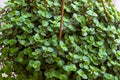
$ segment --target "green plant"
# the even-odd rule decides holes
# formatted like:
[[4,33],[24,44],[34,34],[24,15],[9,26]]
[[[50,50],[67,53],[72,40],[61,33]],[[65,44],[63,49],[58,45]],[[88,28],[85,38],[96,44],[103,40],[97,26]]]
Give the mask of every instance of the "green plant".
[[59,35],[60,20],[61,14],[61,0],[9,0],[5,8],[0,9],[1,16],[0,19],[1,24],[0,31],[3,33],[0,37],[1,46],[3,46],[1,52],[3,53],[0,57],[1,62],[5,65],[3,67],[0,71],[0,73],[4,73],[8,74],[7,80],[14,80],[14,77],[11,77],[11,73],[13,72],[17,75],[16,80],[85,80],[83,79],[90,80],[120,80],[120,46],[119,48],[120,42],[120,13],[116,11],[110,0],[106,0],[106,2],[102,2],[102,0],[65,0],[64,14],[63,23],[63,31],[62,40],[59,41],[58,35]]

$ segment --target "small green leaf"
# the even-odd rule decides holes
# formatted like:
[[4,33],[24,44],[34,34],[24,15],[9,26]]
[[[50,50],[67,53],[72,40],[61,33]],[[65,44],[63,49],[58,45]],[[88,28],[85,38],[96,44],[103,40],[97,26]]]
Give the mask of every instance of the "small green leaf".
[[21,45],[25,45],[26,41],[24,40],[18,40]]
[[15,45],[17,42],[18,41],[14,39],[10,39],[12,40],[9,40],[10,45]]
[[41,54],[41,49],[35,49],[35,52],[39,54],[40,52]]
[[77,72],[78,75],[83,76],[84,74],[83,70],[81,69],[80,68]]
[[83,79],[87,79],[88,78],[87,75],[84,74],[82,77]]
[[4,45],[9,45],[10,41],[9,43],[9,39],[5,39],[3,42]]
[[36,56],[36,55],[40,54],[36,52],[32,52],[32,55]]
[[61,48],[65,51],[69,51],[68,50],[66,46],[63,41],[59,41],[61,42],[59,43]]
[[51,44],[47,41],[45,41],[44,45],[47,46],[49,46]]
[[20,12],[19,11],[15,11],[15,15],[18,15],[16,16],[20,15]]
[[30,60],[29,63],[30,67],[31,66],[34,64],[34,60]]
[[33,36],[35,41],[38,42],[40,41],[40,37],[39,34],[36,34]]
[[49,47],[47,49],[48,52],[53,52],[54,51],[53,48]]
[[63,69],[68,72],[72,71],[76,71],[77,69],[76,65],[74,64],[68,64],[70,65],[65,65],[64,64]]
[[54,4],[56,6],[60,6],[60,3],[58,1],[54,1],[53,5]]
[[22,29],[27,32],[30,33],[32,33],[32,29],[28,27],[25,26],[25,28],[23,25]]
[[77,5],[73,4],[70,5],[72,6],[74,10],[78,11],[79,9],[79,7]]
[[82,69],[79,69],[77,72],[77,74],[81,76],[83,79],[87,79],[87,77],[84,73]]
[[42,20],[42,26],[48,26],[49,22],[48,24],[48,21]]
[[38,10],[38,14],[41,16],[45,17],[45,13],[46,15],[45,11],[40,10],[39,12]]
[[51,18],[52,16],[53,15],[49,12],[46,13],[46,18]]
[[74,41],[74,37],[73,36],[69,36],[70,41],[73,42]]
[[23,62],[23,58],[21,57],[17,57],[16,60],[17,62],[22,63]]
[[34,28],[34,24],[32,23],[30,23],[28,27],[30,28]]
[[19,48],[15,47],[17,48],[12,47],[14,48],[10,48],[10,52],[9,55],[12,56],[16,54],[19,50]]
[[63,60],[59,60],[57,63],[58,66],[63,66],[64,65],[64,61]]
[[92,10],[88,10],[86,13],[91,16],[97,17],[98,15],[94,12]]
[[28,18],[24,23],[30,28],[34,28],[34,24],[32,23],[31,22]]
[[47,51],[47,47],[43,46],[42,45],[42,50],[46,52]]
[[33,68],[36,69],[40,67],[41,63],[40,61],[34,61],[34,63],[32,65]]
[[24,54],[26,55],[32,53],[32,50],[29,46],[27,49],[26,47],[23,51]]

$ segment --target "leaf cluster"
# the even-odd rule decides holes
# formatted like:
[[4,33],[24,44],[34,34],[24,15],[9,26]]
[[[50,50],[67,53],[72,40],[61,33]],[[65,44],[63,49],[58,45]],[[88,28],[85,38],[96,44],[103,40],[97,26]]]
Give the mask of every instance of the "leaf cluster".
[[2,48],[1,53],[0,60],[4,65],[0,72],[1,73],[5,73],[8,75],[7,80],[14,80],[14,77],[11,77],[13,71],[17,75],[16,80],[86,80],[120,80],[120,13],[116,11],[110,0],[106,0],[104,4],[107,10],[107,14],[105,11],[101,0],[65,0],[64,14],[63,23],[63,27],[62,32],[63,30],[62,40],[59,41],[58,37],[59,33],[60,20],[61,12],[61,0],[8,0],[5,8],[0,9],[1,16],[0,19],[0,31],[3,33],[0,37],[0,44]]

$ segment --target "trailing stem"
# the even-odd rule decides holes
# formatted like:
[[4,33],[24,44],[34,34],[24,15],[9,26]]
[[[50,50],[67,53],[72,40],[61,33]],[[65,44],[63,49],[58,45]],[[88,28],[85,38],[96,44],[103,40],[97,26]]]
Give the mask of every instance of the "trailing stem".
[[63,22],[64,10],[64,0],[62,0],[62,8],[61,15],[60,26],[59,39],[60,41],[62,38],[62,30]]
[[101,0],[104,10],[104,11],[109,19],[111,19],[110,13],[108,12],[106,7],[104,3],[105,1],[106,0]]

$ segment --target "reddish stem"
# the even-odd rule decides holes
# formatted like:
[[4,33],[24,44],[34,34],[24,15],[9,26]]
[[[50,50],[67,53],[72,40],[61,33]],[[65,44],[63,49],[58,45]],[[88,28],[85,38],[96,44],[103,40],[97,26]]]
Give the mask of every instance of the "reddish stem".
[[63,22],[64,10],[64,0],[62,0],[62,8],[61,15],[60,26],[59,39],[60,41],[62,38],[62,30]]

